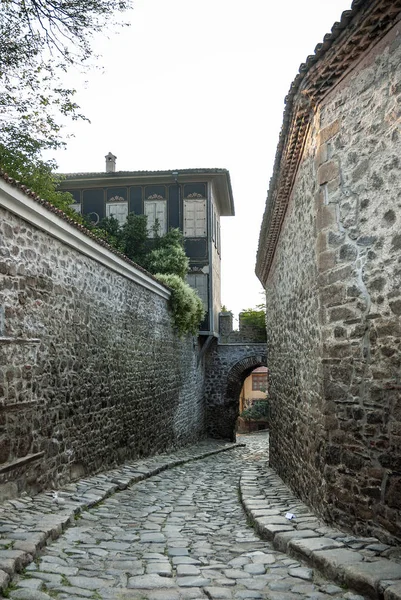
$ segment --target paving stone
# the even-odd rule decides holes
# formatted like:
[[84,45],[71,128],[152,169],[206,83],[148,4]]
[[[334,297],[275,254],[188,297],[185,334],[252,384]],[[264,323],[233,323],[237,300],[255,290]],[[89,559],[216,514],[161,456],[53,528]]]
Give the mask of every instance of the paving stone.
[[36,590],[41,589],[43,585],[43,580],[30,578],[26,578],[28,579],[22,579],[18,581],[18,585],[19,587],[31,589]]
[[164,563],[152,561],[147,564],[146,568],[146,572],[149,574],[153,574],[155,573],[164,576],[172,576],[172,568],[169,562],[162,562]]
[[392,585],[387,588],[384,592],[384,600],[401,600],[401,583],[397,583],[399,584]]
[[81,588],[92,590],[96,590],[100,588],[110,586],[113,584],[113,580],[109,579],[110,580],[94,577],[90,577],[92,578],[81,576],[74,577],[68,577],[68,580],[71,585],[76,587]]
[[52,600],[51,596],[43,592],[38,590],[24,589],[21,589],[10,592],[10,597],[14,600]]
[[293,577],[299,578],[304,580],[311,581],[313,577],[313,571],[310,569],[302,567],[297,567],[299,568],[292,568],[288,570],[288,574]]
[[256,575],[264,574],[266,570],[263,564],[251,563],[253,564],[248,564],[244,565],[244,572]]
[[167,588],[171,588],[176,586],[172,579],[155,574],[149,574],[140,576],[130,577],[128,581],[128,588],[144,589]]
[[343,591],[342,588],[336,585],[332,584],[327,584],[325,585],[321,585],[319,588],[320,591],[332,595],[340,593]]
[[73,596],[73,595],[82,599],[83,598],[93,598],[93,591],[75,587],[71,586],[60,586],[62,587],[57,587],[56,590],[58,594],[63,592],[69,596],[67,597]]
[[227,569],[223,572],[227,578],[236,579],[246,578],[250,576],[245,572],[238,569]]
[[165,542],[166,540],[165,535],[161,533],[145,533],[140,536],[140,541],[143,543],[156,543]]
[[10,575],[6,572],[0,569],[0,591],[4,591],[8,585],[10,580]]
[[177,585],[181,587],[201,587],[208,586],[210,583],[210,579],[199,577],[183,576],[185,577],[177,577]]
[[199,568],[193,565],[187,564],[182,564],[177,566],[177,575],[182,576],[199,576],[200,572]]
[[207,587],[206,586],[205,591],[210,599],[211,600],[231,600],[232,598],[232,594],[230,590],[226,588],[222,587],[216,587],[218,586],[214,587]]
[[[37,556],[37,564],[28,565],[27,571],[32,577],[32,590],[22,583],[15,592],[40,591],[42,581],[57,600],[82,600],[95,596],[103,600],[220,600],[267,600],[344,600],[345,595],[329,582],[319,577],[320,590],[308,579],[302,580],[301,574],[311,570],[297,559],[281,553],[276,546],[288,535],[280,533],[283,527],[294,538],[307,539],[329,537],[327,530],[315,533],[311,524],[320,523],[265,464],[267,454],[261,450],[267,437],[259,434],[247,437],[249,448],[234,450],[164,470],[147,479],[143,477],[170,461],[196,455],[190,446],[168,456],[141,460],[95,477],[89,477],[65,488],[64,495],[71,497],[71,515],[53,514],[52,498],[45,495],[35,499],[35,510],[39,510],[39,516],[30,509],[21,519],[22,508],[11,506],[10,521],[2,516],[0,530],[6,526],[3,536],[8,539],[36,541],[43,547]],[[247,472],[241,479],[242,493],[248,507],[256,513],[256,519],[264,519],[262,525],[272,527],[273,543],[260,538],[248,524],[238,500],[238,481],[242,470]],[[376,546],[377,541],[349,536],[348,544],[359,543],[364,552],[375,553],[376,549],[365,550],[369,544]],[[96,502],[101,497],[102,503],[83,512],[77,522],[71,517],[76,506]],[[117,490],[119,481],[130,482],[134,477],[138,483],[107,497],[103,496]],[[284,518],[288,510],[298,517],[292,522]],[[320,553],[337,551],[333,550],[312,550],[311,560]],[[337,544],[343,544],[346,534],[339,532]],[[60,537],[54,542],[49,538],[50,530]],[[350,551],[355,558],[357,552],[341,546],[340,551]],[[216,447],[214,441],[206,441],[205,447]],[[66,520],[71,519],[70,526],[62,533]],[[13,561],[16,556],[10,555],[3,559]]]

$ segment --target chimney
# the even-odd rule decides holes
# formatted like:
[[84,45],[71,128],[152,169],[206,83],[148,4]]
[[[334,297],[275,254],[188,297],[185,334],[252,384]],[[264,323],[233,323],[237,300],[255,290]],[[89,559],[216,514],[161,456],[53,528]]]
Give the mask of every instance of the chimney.
[[117,157],[110,152],[105,156],[106,162],[106,172],[108,173],[112,173],[116,171],[116,159]]

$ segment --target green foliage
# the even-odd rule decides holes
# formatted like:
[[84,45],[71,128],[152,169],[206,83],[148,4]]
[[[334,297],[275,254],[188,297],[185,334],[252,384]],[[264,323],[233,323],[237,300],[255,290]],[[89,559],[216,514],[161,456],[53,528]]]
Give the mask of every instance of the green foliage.
[[147,215],[136,215],[130,212],[121,230],[121,236],[120,240],[121,244],[121,250],[125,255],[136,263],[144,268],[148,268],[148,256],[149,252],[147,226]]
[[185,279],[189,266],[189,261],[183,249],[179,247],[172,247],[160,248],[152,250],[149,256],[149,260],[148,267],[150,271],[155,274],[158,273],[163,274],[174,273],[182,279]]
[[85,225],[98,237],[107,241],[111,245],[123,253],[122,242],[122,232],[118,220],[113,216],[105,218],[95,227],[89,223],[89,225],[86,221]]
[[9,176],[14,178],[34,191],[41,197],[63,211],[73,219],[79,222],[83,222],[81,215],[77,214],[70,206],[73,202],[73,198],[70,193],[57,190],[57,186],[61,178],[53,173],[54,163],[50,161],[45,162],[35,157],[31,158],[17,149],[11,152],[10,150],[0,143],[0,166]]
[[246,309],[240,312],[239,317],[240,324],[240,328],[244,326],[252,328],[258,341],[262,342],[266,340],[266,313],[264,305],[260,304],[253,308]]
[[267,419],[269,416],[269,404],[267,400],[259,400],[254,402],[253,406],[245,410],[239,415],[246,420],[250,420]]
[[174,322],[178,332],[181,336],[187,333],[191,333],[196,335],[200,323],[204,317],[204,310],[203,303],[196,292],[176,274],[157,274],[156,276],[162,283],[171,288],[172,292],[170,300],[170,305],[172,312]]
[[155,238],[155,246],[149,255],[148,264],[148,268],[152,273],[169,274],[175,274],[184,280],[188,272],[189,266],[189,260],[185,253],[183,235],[179,229],[172,229],[163,236]]
[[63,197],[56,190],[56,182],[51,174],[54,163],[43,161],[42,154],[44,150],[55,149],[64,145],[61,135],[62,123],[67,117],[73,120],[85,119],[74,100],[75,91],[62,85],[61,78],[70,66],[83,67],[92,54],[90,41],[94,33],[100,31],[106,24],[110,25],[112,14],[129,8],[129,0],[91,0],[83,2],[79,0],[54,0],[50,3],[43,0],[1,0],[0,27],[0,167],[10,175],[31,188],[38,194],[64,210]]

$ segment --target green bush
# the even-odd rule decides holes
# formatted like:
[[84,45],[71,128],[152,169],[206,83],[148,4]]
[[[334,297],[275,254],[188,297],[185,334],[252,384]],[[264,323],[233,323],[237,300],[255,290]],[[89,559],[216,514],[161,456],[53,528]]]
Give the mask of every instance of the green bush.
[[160,273],[155,275],[159,281],[170,288],[172,292],[170,300],[170,306],[174,322],[180,336],[182,336],[187,333],[197,334],[200,323],[204,317],[205,312],[203,304],[196,291],[191,288],[182,278],[175,274],[162,274]]
[[254,403],[252,407],[244,410],[239,416],[245,419],[250,420],[267,419],[269,416],[269,404],[267,400],[259,400]]
[[151,273],[168,274],[175,274],[184,280],[189,270],[189,260],[183,248],[179,246],[171,246],[157,248],[151,251],[148,258],[148,267]]

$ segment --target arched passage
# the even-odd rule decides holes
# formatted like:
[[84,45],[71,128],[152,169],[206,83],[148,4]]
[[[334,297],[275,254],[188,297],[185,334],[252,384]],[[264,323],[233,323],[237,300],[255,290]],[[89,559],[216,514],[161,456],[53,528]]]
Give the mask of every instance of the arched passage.
[[239,398],[242,385],[247,376],[256,368],[262,366],[267,366],[266,346],[262,344],[244,345],[237,344],[232,346],[226,345],[219,345],[211,355],[208,367],[206,391],[207,409],[207,428],[210,436],[230,440],[235,440],[235,430],[239,409]]
[[226,423],[228,431],[230,432],[229,439],[235,440],[235,431],[236,423],[239,412],[239,399],[242,386],[245,380],[252,372],[256,368],[262,366],[266,366],[266,360],[262,360],[262,356],[249,356],[238,362],[232,367],[227,376],[227,382],[224,400],[224,404],[226,415]]

